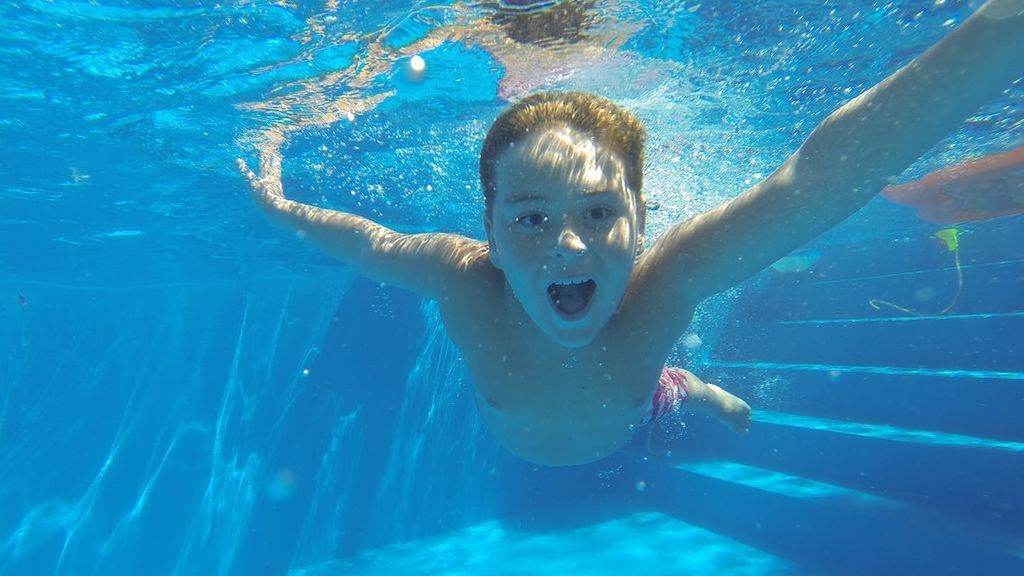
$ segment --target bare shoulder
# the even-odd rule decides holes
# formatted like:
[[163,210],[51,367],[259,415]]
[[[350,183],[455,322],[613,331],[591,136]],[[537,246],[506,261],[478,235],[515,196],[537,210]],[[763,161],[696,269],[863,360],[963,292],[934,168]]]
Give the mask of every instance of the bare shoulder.
[[664,258],[663,252],[668,249],[679,251],[696,249],[694,244],[678,243],[669,248],[658,241],[638,258],[628,287],[615,318],[615,322],[611,327],[617,340],[630,343],[631,348],[638,346],[650,352],[662,349],[669,350],[692,320],[694,309],[699,302],[686,287],[688,277],[672,264],[672,259]]
[[458,345],[484,338],[494,330],[493,326],[508,315],[501,312],[508,309],[506,298],[508,297],[503,273],[491,263],[485,243],[481,251],[467,252],[459,262],[457,277],[448,283],[436,297],[443,320],[450,335]]
[[366,233],[370,236],[368,246],[354,259],[360,272],[373,279],[407,289],[432,299],[438,299],[471,283],[484,272],[487,259],[487,243],[454,234],[436,233],[402,234],[377,226]]
[[504,284],[504,277],[501,271],[493,265],[490,259],[487,244],[483,242],[456,235],[438,234],[434,240],[434,251],[442,254],[441,258],[445,261],[449,276],[443,287],[442,293],[438,295],[438,300],[443,303],[453,298],[474,300],[482,298],[493,298],[496,291],[500,291]]
[[483,241],[453,234],[436,234],[438,241],[445,247],[441,250],[446,253],[445,259],[451,263],[455,269],[478,282],[494,282],[501,278],[501,272],[491,263],[487,243]]

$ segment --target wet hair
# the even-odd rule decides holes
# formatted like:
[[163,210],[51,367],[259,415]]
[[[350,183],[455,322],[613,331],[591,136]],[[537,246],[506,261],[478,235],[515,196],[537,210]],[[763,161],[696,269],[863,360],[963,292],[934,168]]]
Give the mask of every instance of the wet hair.
[[592,94],[580,92],[544,92],[528,96],[499,115],[486,136],[480,156],[480,178],[485,198],[486,217],[490,220],[496,191],[495,182],[495,166],[502,153],[532,132],[552,126],[566,125],[590,137],[609,148],[624,161],[626,183],[636,199],[640,229],[643,229],[645,208],[641,193],[643,173],[643,151],[646,132],[641,122],[635,115],[605,98]]

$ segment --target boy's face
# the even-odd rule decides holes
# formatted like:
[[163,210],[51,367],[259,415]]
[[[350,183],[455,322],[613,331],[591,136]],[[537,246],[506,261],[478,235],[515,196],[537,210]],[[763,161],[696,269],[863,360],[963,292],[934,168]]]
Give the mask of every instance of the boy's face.
[[631,276],[638,243],[637,208],[633,193],[626,186],[625,165],[621,158],[603,145],[592,141],[587,135],[567,127],[554,127],[532,133],[515,143],[496,160],[495,187],[491,220],[486,222],[492,262],[503,271],[512,290],[530,318],[554,340],[565,347],[579,347],[591,343],[617,309]]

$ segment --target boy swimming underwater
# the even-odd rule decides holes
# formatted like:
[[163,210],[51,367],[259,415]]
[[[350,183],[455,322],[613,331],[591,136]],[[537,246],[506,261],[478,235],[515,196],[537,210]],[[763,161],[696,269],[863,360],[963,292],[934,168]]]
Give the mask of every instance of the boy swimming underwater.
[[570,465],[594,461],[622,449],[640,424],[678,406],[682,396],[704,400],[741,424],[750,414],[743,402],[712,385],[692,384],[687,373],[665,368],[665,361],[701,301],[742,281],[857,211],[921,154],[1024,72],[1024,0],[992,0],[915,61],[832,113],[776,172],[737,198],[701,216],[677,224],[644,251],[643,128],[634,116],[602,98],[579,93],[531,95],[497,118],[485,140],[479,166],[485,198],[486,243],[451,234],[400,234],[359,216],[305,205],[285,198],[280,181],[280,155],[264,155],[259,178],[239,160],[255,201],[272,221],[290,229],[373,279],[406,288],[437,301],[449,335],[462,352],[473,378],[481,419],[508,449],[527,460],[548,465]]

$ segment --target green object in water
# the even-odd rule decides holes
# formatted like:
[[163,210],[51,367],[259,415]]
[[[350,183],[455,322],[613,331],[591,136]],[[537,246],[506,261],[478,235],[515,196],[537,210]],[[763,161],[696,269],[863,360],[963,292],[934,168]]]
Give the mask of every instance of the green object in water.
[[934,237],[938,238],[943,244],[947,250],[954,252],[958,250],[958,230],[955,228],[949,228],[940,230],[934,234]]

